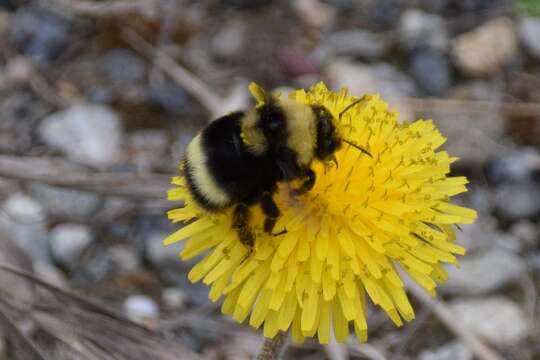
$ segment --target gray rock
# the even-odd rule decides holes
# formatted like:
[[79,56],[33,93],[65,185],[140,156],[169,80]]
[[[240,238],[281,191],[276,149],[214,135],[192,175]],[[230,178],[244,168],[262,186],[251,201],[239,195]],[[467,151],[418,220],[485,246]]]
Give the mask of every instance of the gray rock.
[[159,309],[155,301],[148,297],[143,295],[132,295],[127,298],[124,302],[124,310],[127,316],[133,321],[140,323],[144,323],[148,321],[156,320],[159,315]]
[[513,224],[509,230],[510,233],[515,237],[522,243],[523,247],[531,249],[536,247],[539,243],[539,229],[537,225],[530,221],[526,220],[522,220]]
[[94,239],[94,235],[89,227],[81,224],[69,223],[58,225],[51,230],[49,238],[52,256],[60,264],[70,269],[74,268],[76,264],[78,264],[81,254],[90,246]]
[[9,39],[14,44],[26,55],[30,57],[35,61],[39,63],[45,64],[56,58],[65,50],[69,43],[70,31],[70,25],[68,21],[57,13],[45,8],[33,6],[22,7],[10,18],[9,31]]
[[493,298],[471,299],[463,299],[457,300],[449,304],[450,311],[454,314],[456,321],[467,327],[476,334],[484,338],[491,343],[498,346],[510,346],[515,345],[527,336],[528,332],[528,325],[526,316],[518,305],[507,299],[502,297],[491,297]]
[[371,2],[371,5],[368,10],[368,14],[369,20],[372,24],[380,29],[391,29],[395,28],[406,3],[401,0],[380,0],[378,1]]
[[181,261],[178,255],[185,245],[182,241],[175,244],[167,246],[163,246],[163,240],[170,234],[167,232],[163,232],[157,231],[149,234],[147,239],[145,239],[146,247],[146,254],[148,261],[168,278],[172,279],[182,275],[182,273],[188,269],[189,265]]
[[348,56],[356,58],[371,60],[379,59],[383,56],[390,46],[390,42],[386,36],[359,29],[341,31],[330,34],[313,52],[311,56],[317,63],[321,64],[327,61],[334,56]]
[[524,182],[522,183],[516,183],[504,184],[498,187],[495,192],[495,209],[498,215],[506,220],[514,221],[516,220],[534,218],[540,214],[540,189],[537,183],[529,182]]
[[405,11],[400,19],[398,30],[400,45],[407,51],[420,47],[426,46],[443,51],[446,50],[448,43],[448,34],[445,21],[441,16],[433,14],[429,14],[417,9],[413,9]]
[[102,204],[102,197],[94,193],[65,188],[56,187],[33,182],[30,187],[31,193],[45,209],[47,213],[53,216],[73,220],[85,220],[99,210]]
[[180,310],[184,308],[186,304],[188,297],[185,292],[181,289],[176,287],[171,287],[164,289],[162,295],[162,299],[163,303],[167,309],[176,310]]
[[488,216],[480,217],[472,224],[461,225],[462,231],[456,231],[456,237],[457,235],[456,243],[464,247],[467,251],[467,255],[475,254],[481,251],[485,251],[495,245],[496,243],[495,239],[501,236],[501,232],[497,231],[497,221],[495,218]]
[[526,49],[527,49],[528,53],[538,59],[540,59],[540,17],[523,17],[519,25],[519,30],[521,41]]
[[238,55],[242,50],[245,44],[246,38],[246,26],[244,22],[237,19],[232,19],[223,24],[212,38],[210,42],[212,53],[219,58],[227,59]]
[[113,264],[114,264],[115,272],[120,273],[126,273],[133,272],[139,269],[142,263],[140,258],[136,251],[132,246],[122,245],[117,245],[109,248],[108,251],[110,254]]
[[526,260],[527,266],[532,269],[538,273],[540,273],[540,252],[538,251],[536,252],[532,252],[527,255]]
[[107,107],[99,105],[75,105],[68,109],[51,115],[45,118],[39,127],[38,132],[42,140],[48,145],[60,150],[74,160],[87,165],[98,167],[104,167],[109,166],[117,162],[121,154],[123,135],[122,125],[119,117]]
[[103,281],[110,278],[114,274],[116,269],[113,257],[103,246],[92,246],[83,256],[80,263],[78,263],[76,268],[74,268],[70,274],[71,276],[71,282],[77,286],[84,287],[94,286]]
[[477,186],[472,184],[467,188],[469,189],[468,196],[470,203],[466,205],[476,210],[479,214],[483,215],[487,215],[492,213],[494,206],[493,192],[491,188],[484,186]]
[[533,180],[535,173],[540,172],[540,152],[534,148],[526,147],[520,147],[499,155],[490,160],[485,169],[485,175],[487,180],[492,184],[498,184],[504,182],[520,182]]
[[462,294],[473,295],[486,294],[494,291],[518,279],[526,270],[526,266],[523,259],[509,251],[505,251],[499,248],[493,248],[485,253],[474,256],[468,256],[460,259],[460,268],[448,267],[449,281],[441,286],[441,291],[452,294]]
[[20,248],[24,250],[35,262],[50,262],[50,257],[48,247],[48,235],[46,227],[46,221],[45,212],[41,205],[33,199],[21,193],[17,193],[8,197],[2,205],[2,213],[0,213],[0,227],[9,233]]
[[416,87],[412,79],[392,66],[384,63],[371,65],[367,65],[353,62],[341,59],[331,63],[326,67],[325,71],[329,79],[331,79],[333,88],[348,87],[351,94],[379,93],[381,95],[386,97],[397,96],[414,96],[416,93]]
[[107,52],[102,58],[98,60],[98,67],[109,80],[116,86],[126,86],[139,84],[144,80],[146,73],[146,64],[139,56],[129,49],[116,48]]
[[429,48],[423,48],[413,52],[409,61],[409,71],[415,80],[421,93],[425,95],[442,97],[446,94],[451,85],[452,79],[451,67],[445,54],[441,51]]
[[423,351],[419,356],[419,360],[472,360],[473,356],[469,348],[462,343],[458,341],[454,341],[432,350]]
[[192,109],[192,104],[188,95],[184,89],[173,82],[166,81],[161,83],[151,86],[146,94],[146,100],[149,104],[154,105],[173,115],[181,116],[185,116],[191,113]]

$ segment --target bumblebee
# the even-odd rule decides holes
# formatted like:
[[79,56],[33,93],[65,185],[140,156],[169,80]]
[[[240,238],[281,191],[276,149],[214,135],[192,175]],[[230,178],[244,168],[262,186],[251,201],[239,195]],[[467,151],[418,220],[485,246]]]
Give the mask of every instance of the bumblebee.
[[[264,231],[272,235],[280,211],[273,198],[278,182],[289,182],[293,180],[302,180],[301,186],[291,191],[298,196],[312,189],[316,180],[315,172],[310,168],[314,160],[327,161],[335,160],[334,153],[346,142],[369,155],[366,150],[341,138],[337,126],[337,120],[325,107],[318,105],[306,105],[290,100],[265,95],[266,102],[248,111],[236,111],[221,117],[208,124],[188,145],[183,162],[184,173],[189,191],[198,205],[210,212],[219,212],[234,206],[232,225],[244,245],[252,247],[254,243],[254,235],[250,225],[250,206],[259,204],[265,216]],[[344,110],[342,114],[355,104],[354,102]],[[287,232],[284,230],[274,236]]]

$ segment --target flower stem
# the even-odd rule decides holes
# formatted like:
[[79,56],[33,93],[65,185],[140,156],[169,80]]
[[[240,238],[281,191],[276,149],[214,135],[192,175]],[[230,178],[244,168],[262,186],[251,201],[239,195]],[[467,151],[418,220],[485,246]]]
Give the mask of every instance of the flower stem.
[[265,338],[265,341],[258,356],[257,355],[257,360],[275,360],[279,358],[280,354],[286,343],[286,332],[279,332],[273,339]]

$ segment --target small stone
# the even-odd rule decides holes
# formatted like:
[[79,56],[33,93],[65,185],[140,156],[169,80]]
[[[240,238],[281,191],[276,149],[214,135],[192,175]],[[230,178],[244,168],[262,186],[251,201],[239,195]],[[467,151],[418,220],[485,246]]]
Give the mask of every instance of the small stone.
[[470,203],[469,207],[474,208],[480,215],[487,214],[491,214],[494,207],[493,194],[492,190],[486,186],[478,186],[472,185],[468,188],[469,190],[469,197]]
[[533,252],[529,254],[528,254],[526,258],[526,262],[528,267],[532,269],[538,273],[540,273],[540,252]]
[[471,31],[459,36],[452,41],[451,49],[453,58],[456,64],[463,72],[472,76],[490,76],[500,71],[502,67],[508,64],[516,57],[518,48],[517,43],[517,37],[513,21],[507,18],[496,18],[478,27]]
[[131,50],[120,48],[109,50],[98,62],[98,67],[103,73],[114,85],[121,86],[130,86],[142,83],[146,74],[146,64],[140,57]]
[[527,248],[533,248],[537,246],[539,242],[539,230],[537,225],[530,221],[526,220],[522,220],[517,222],[512,225],[509,231],[515,237],[522,242],[523,245]]
[[210,43],[212,52],[216,57],[224,59],[231,58],[241,53],[241,52],[244,47],[246,39],[246,26],[244,22],[238,19],[234,19],[224,23],[212,38]]
[[456,321],[464,325],[474,333],[484,338],[493,345],[502,346],[510,346],[515,345],[525,338],[528,333],[528,328],[527,319],[520,307],[508,299],[501,297],[491,297],[493,298],[471,299],[459,299],[449,304],[450,311],[454,314]]
[[419,356],[419,360],[473,360],[473,356],[469,348],[462,343],[458,341],[454,341],[432,350],[423,351]]
[[540,189],[536,183],[530,182],[524,182],[518,183],[503,184],[496,188],[495,193],[495,210],[498,215],[503,218],[510,221],[514,221],[522,219],[534,219],[540,215]]
[[101,282],[112,277],[117,269],[112,256],[103,246],[91,246],[87,255],[86,251],[79,264],[74,268],[70,274],[71,278],[71,283],[79,287],[90,287],[100,283]]
[[132,295],[127,298],[124,302],[124,310],[129,319],[135,322],[145,324],[151,322],[156,321],[159,315],[159,309],[155,301],[148,297],[143,295]]
[[372,2],[372,7],[368,9],[368,13],[369,21],[374,25],[380,29],[390,29],[395,28],[398,22],[404,8],[405,2],[402,0],[379,0]]
[[347,87],[351,93],[361,94],[366,93],[379,93],[382,97],[405,96],[414,96],[416,93],[416,87],[411,78],[390,65],[384,63],[371,65],[366,65],[345,60],[336,60],[328,65],[325,70],[329,79],[332,79],[332,87],[338,89],[342,87]]
[[73,220],[86,220],[100,209],[103,202],[102,197],[94,193],[65,188],[51,186],[39,183],[32,183],[30,186],[31,193],[44,208],[48,214],[56,217]]
[[11,58],[6,65],[4,71],[6,78],[6,82],[11,85],[23,84],[31,80],[33,70],[31,62],[26,58],[22,56],[16,56],[18,57]]
[[121,245],[117,245],[108,249],[109,252],[116,271],[116,272],[121,273],[126,273],[133,272],[137,270],[141,267],[141,261],[137,253],[132,246]]
[[170,287],[163,290],[162,296],[162,301],[166,308],[173,310],[180,310],[184,308],[186,304],[188,298],[183,290],[176,287]]
[[329,28],[334,23],[336,15],[335,9],[319,0],[295,0],[291,3],[293,8],[302,22],[313,29],[322,30]]
[[39,63],[46,64],[55,59],[67,48],[69,42],[71,26],[65,18],[47,8],[36,6],[20,7],[10,19],[9,34],[9,38],[12,43],[33,60]]
[[519,27],[519,31],[522,43],[527,50],[529,54],[537,59],[540,59],[540,17],[524,17],[521,21]]
[[71,223],[67,223],[65,224],[61,224],[52,229],[50,233],[50,244],[53,257],[58,263],[70,269],[74,268],[78,262],[81,255],[88,247],[93,242],[94,238],[90,228],[84,225]]
[[398,27],[398,34],[400,38],[400,45],[407,51],[413,50],[419,47],[427,47],[441,51],[445,51],[448,44],[448,35],[444,19],[438,15],[426,13],[420,10],[412,9],[404,12],[400,19]]
[[0,212],[0,227],[5,229],[13,238],[20,248],[24,250],[35,262],[50,262],[50,258],[48,248],[47,231],[45,221],[45,212],[41,205],[33,199],[21,193],[17,193],[8,197],[2,205],[3,214]]
[[487,216],[479,217],[474,223],[461,226],[462,231],[456,231],[456,243],[464,247],[467,251],[467,256],[482,251],[484,251],[492,247],[496,244],[495,239],[502,234],[497,229],[497,221],[494,217]]
[[107,107],[99,105],[86,105],[75,105],[66,110],[47,116],[39,127],[38,132],[42,140],[48,145],[58,149],[67,154],[70,158],[83,164],[98,167],[104,167],[109,166],[117,162],[121,154],[123,135],[122,125],[119,116]]
[[155,85],[151,86],[146,94],[146,101],[151,105],[157,106],[163,110],[168,112],[173,115],[184,116],[191,113],[192,109],[189,97],[185,90],[173,82],[166,81]]
[[421,93],[425,95],[442,97],[446,94],[452,82],[450,65],[445,54],[441,51],[429,48],[425,48],[413,52],[409,62],[409,71],[415,80]]
[[95,87],[88,90],[87,95],[87,99],[88,103],[105,105],[110,104],[113,102],[115,96],[113,91],[111,88],[101,87]]
[[520,182],[533,180],[536,173],[540,173],[540,152],[534,148],[526,147],[521,147],[496,156],[488,161],[484,168],[486,178],[490,184],[496,185],[505,182]]
[[178,255],[183,248],[183,243],[178,243],[168,246],[163,245],[163,241],[168,235],[168,233],[157,231],[149,234],[147,239],[145,241],[146,246],[145,253],[149,263],[157,269],[166,280],[170,280],[172,282],[177,281],[183,271],[187,269],[189,265],[179,260]]
[[347,56],[360,59],[373,60],[381,58],[386,52],[390,46],[389,40],[386,36],[358,29],[341,31],[330,34],[313,52],[311,56],[318,64],[324,63],[333,57],[338,56]]
[[508,251],[505,251],[499,248],[494,248],[484,253],[473,256],[468,256],[459,260],[460,266],[457,268],[452,266],[448,267],[448,282],[441,286],[441,290],[447,293],[454,294],[478,295],[489,293],[501,288],[510,283],[517,280],[526,271],[526,267],[522,258]]

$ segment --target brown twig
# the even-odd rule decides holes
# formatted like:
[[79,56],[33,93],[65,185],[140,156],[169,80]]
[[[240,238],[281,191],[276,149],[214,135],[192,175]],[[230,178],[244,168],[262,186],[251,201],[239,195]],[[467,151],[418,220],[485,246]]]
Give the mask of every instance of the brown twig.
[[407,276],[403,276],[404,280],[406,281],[407,289],[421,302],[427,307],[431,309],[438,319],[465,344],[479,360],[503,360],[503,358],[492,349],[485,344],[472,332],[466,327],[459,323],[443,301],[433,299],[418,285],[412,281]]
[[136,198],[146,198],[165,199],[167,190],[169,186],[170,177],[161,175],[142,176],[130,174],[96,173],[87,173],[70,171],[61,166],[56,166],[48,159],[29,157],[16,157],[0,155],[0,177],[28,181],[35,181],[57,186],[82,189],[108,195],[122,196]]
[[266,338],[261,350],[261,351],[257,357],[257,360],[274,360],[278,359],[286,343],[287,338],[285,332],[280,332],[272,339]]
[[176,61],[164,52],[154,47],[135,32],[131,30],[124,30],[121,37],[135,50],[153,60],[156,65],[165,73],[181,86],[202,104],[213,116],[222,113],[222,103],[221,99],[211,88],[190,72],[178,65]]

